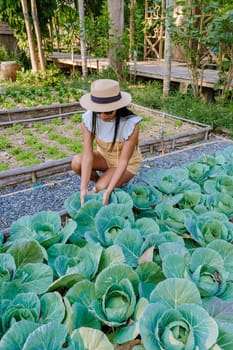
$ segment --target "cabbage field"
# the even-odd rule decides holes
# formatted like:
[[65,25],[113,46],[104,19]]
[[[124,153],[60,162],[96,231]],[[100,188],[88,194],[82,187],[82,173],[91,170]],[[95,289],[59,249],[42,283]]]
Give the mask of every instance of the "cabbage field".
[[130,183],[123,188],[114,190],[109,205],[102,205],[103,192],[87,195],[84,205],[80,206],[80,192],[75,192],[63,202],[69,217],[64,223],[56,211],[43,211],[31,216],[23,216],[11,224],[9,237],[0,234],[0,292],[1,304],[0,327],[0,350],[58,350],[62,349],[75,350],[208,350],[233,350],[233,154],[233,147],[229,146],[214,156],[203,155],[195,161],[181,167],[159,170],[151,169],[145,172],[142,183]]

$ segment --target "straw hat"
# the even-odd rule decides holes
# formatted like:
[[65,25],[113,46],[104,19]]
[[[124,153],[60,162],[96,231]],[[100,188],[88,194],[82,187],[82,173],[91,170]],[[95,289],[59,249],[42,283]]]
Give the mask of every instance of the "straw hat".
[[117,81],[109,79],[100,79],[95,81],[91,85],[91,92],[81,97],[80,102],[81,106],[87,110],[91,110],[95,112],[107,112],[119,109],[126,106],[130,104],[132,98],[129,93],[120,91],[119,83]]

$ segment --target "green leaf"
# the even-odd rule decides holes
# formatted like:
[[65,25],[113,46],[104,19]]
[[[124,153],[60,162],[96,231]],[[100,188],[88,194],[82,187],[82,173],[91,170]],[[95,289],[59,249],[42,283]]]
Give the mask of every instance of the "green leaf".
[[14,276],[16,269],[16,265],[13,256],[7,253],[1,253],[0,256],[0,276],[1,282],[6,281],[11,281],[11,280]]
[[74,232],[77,227],[77,223],[73,220],[69,220],[65,225],[63,228],[61,232],[62,236],[61,242],[63,243],[67,243],[67,241],[68,241],[70,237]]
[[75,220],[78,223],[77,230],[83,237],[86,232],[91,231],[96,231],[95,220],[95,218],[100,209],[104,206],[103,205],[102,203],[96,200],[91,200],[87,202],[80,208],[80,209],[76,215]]
[[122,249],[125,259],[126,264],[131,265],[129,266],[136,267],[138,264],[138,260],[140,256],[141,248],[141,247],[143,243],[143,239],[140,233],[137,229],[133,229],[127,228],[121,231],[117,236],[114,241],[114,244],[119,245]]
[[89,282],[91,281],[85,279],[80,281],[76,283],[70,288],[66,294],[66,298],[68,299],[71,304],[78,302],[88,307],[90,307],[92,303],[96,298],[95,290],[95,286],[93,282]]
[[43,322],[43,323],[47,323],[55,321],[60,322],[62,322],[65,316],[65,307],[62,298],[60,294],[56,292],[52,293],[47,293],[42,296],[40,300],[41,306],[41,318]]
[[139,230],[143,238],[145,238],[151,234],[158,234],[159,232],[159,226],[155,220],[151,218],[147,217],[144,217],[137,219],[135,223],[136,228]]
[[45,255],[44,250],[38,242],[33,240],[19,240],[12,244],[8,251],[8,253],[9,253],[14,257],[16,265],[18,269],[21,268],[28,263],[42,263],[44,259]]
[[114,244],[109,247],[105,248],[102,253],[99,268],[99,272],[101,271],[110,265],[115,264],[120,264],[125,262],[125,257],[123,253],[122,248]]
[[56,322],[52,322],[47,324],[46,324],[39,327],[30,334],[27,339],[22,349],[22,350],[26,350],[43,349],[56,350],[61,349],[63,345],[65,342],[67,334],[67,328],[63,325]]
[[3,336],[0,341],[0,350],[22,350],[25,342],[27,338],[32,332],[38,328],[39,324],[29,321],[23,320],[13,324],[9,330]]
[[32,216],[26,215],[27,216],[23,216],[17,220],[12,223],[10,227],[10,237],[9,239],[13,241],[17,239],[23,238],[26,239],[35,239],[36,235],[34,231],[33,233],[32,220]]
[[72,322],[72,327],[73,329],[77,329],[81,327],[87,327],[95,329],[101,329],[102,324],[101,324],[100,320],[96,317],[95,313],[86,306],[78,302],[75,302],[72,306],[73,313]]
[[33,292],[37,294],[41,294],[46,292],[53,279],[53,274],[51,269],[48,265],[40,263],[34,263],[32,264],[30,263],[26,265],[21,269],[16,271],[15,280],[18,280],[20,284],[23,293],[24,292]]
[[175,308],[183,304],[201,304],[201,299],[199,291],[194,283],[185,279],[177,278],[167,278],[167,279],[159,283],[152,292],[150,296],[150,301],[154,303],[163,303],[168,306]]
[[73,341],[78,348],[80,350],[114,350],[113,346],[109,341],[107,337],[102,331],[86,327],[82,327],[72,332],[71,337]]
[[75,274],[66,275],[61,277],[57,279],[52,283],[51,283],[47,291],[50,292],[61,289],[63,289],[63,288],[67,290],[73,286],[73,285],[79,281],[83,280],[85,277],[82,275],[74,273]]

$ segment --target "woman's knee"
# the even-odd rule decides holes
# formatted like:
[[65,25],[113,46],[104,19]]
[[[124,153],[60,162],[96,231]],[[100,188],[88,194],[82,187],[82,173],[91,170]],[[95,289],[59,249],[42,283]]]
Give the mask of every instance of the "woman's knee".
[[72,170],[79,174],[81,174],[81,163],[82,157],[79,153],[78,155],[75,155],[72,160],[71,165]]

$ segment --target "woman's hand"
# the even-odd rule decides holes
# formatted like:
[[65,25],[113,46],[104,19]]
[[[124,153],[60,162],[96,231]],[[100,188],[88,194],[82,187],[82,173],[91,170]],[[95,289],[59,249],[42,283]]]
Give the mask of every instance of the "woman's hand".
[[87,194],[87,190],[81,190],[80,195],[80,202],[82,207],[85,201],[85,197]]
[[103,204],[106,205],[109,203],[110,195],[111,197],[111,192],[107,190],[105,190],[103,196]]

